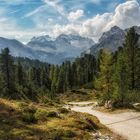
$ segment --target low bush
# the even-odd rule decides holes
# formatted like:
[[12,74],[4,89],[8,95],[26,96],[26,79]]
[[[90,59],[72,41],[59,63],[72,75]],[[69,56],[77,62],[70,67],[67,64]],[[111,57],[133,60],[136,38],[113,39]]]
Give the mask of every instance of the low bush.
[[65,108],[59,108],[58,110],[59,112],[64,114],[65,113],[69,113],[69,110]]
[[83,88],[88,89],[93,89],[94,88],[94,84],[95,83],[92,82],[88,83],[84,85],[83,84]]
[[31,106],[29,107],[27,107],[22,110],[22,119],[24,122],[31,123],[36,123],[37,121],[37,117],[36,119],[35,114],[37,110],[35,107]]
[[71,130],[60,129],[56,129],[52,131],[54,132],[50,135],[53,135],[51,136],[53,140],[61,140],[69,138],[72,138],[76,136],[76,133]]
[[48,112],[46,116],[49,117],[59,117],[58,113],[54,111],[50,111],[52,112]]
[[35,114],[35,118],[38,120],[47,120],[48,111],[47,113],[47,111],[38,109]]
[[133,92],[129,92],[126,98],[127,101],[132,102],[140,102],[140,92],[138,91],[131,91]]
[[72,90],[71,92],[78,94],[87,95],[87,92],[82,91],[78,90]]
[[76,133],[71,130],[66,130],[63,132],[63,136],[68,138],[72,138],[76,136]]

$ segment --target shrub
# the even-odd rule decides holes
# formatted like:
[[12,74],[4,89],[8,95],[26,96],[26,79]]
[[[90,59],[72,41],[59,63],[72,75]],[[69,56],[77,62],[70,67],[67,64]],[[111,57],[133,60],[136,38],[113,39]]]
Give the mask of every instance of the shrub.
[[57,110],[61,113],[69,113],[69,110],[65,108],[60,108]]
[[94,84],[95,83],[91,82],[86,84],[83,86],[83,88],[88,89],[93,89],[94,88]]
[[22,115],[22,118],[24,122],[31,123],[36,123],[37,121],[37,120],[34,115],[34,114],[27,112],[25,114],[25,111]]
[[57,129],[53,130],[53,133],[50,135],[52,135],[52,139],[55,140],[60,140],[68,138],[72,138],[76,136],[76,133],[71,130]]
[[63,132],[63,130],[58,128],[59,129],[53,128],[51,129],[49,129],[48,132],[48,139],[53,140],[62,140]]
[[72,90],[71,92],[75,93],[76,94],[87,95],[87,92],[82,91],[78,90]]
[[47,115],[48,115],[47,111],[38,109],[35,114],[35,118],[38,120],[46,120],[47,119]]
[[140,100],[140,92],[138,91],[131,91],[133,92],[129,92],[126,98],[127,101],[130,102],[139,102]]
[[54,111],[49,112],[47,113],[47,117],[59,117],[58,113]]
[[37,121],[37,117],[36,119],[35,114],[37,110],[35,107],[31,106],[30,107],[24,108],[22,112],[22,119],[24,122],[31,123],[36,123]]
[[76,136],[76,133],[71,130],[65,130],[63,134],[64,137],[72,138]]

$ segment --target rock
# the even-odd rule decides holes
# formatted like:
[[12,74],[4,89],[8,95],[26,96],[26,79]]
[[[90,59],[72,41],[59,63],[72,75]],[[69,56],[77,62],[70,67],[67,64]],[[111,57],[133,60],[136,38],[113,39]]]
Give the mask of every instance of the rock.
[[99,131],[98,132],[91,134],[95,137],[93,138],[99,139],[102,135]]
[[134,103],[133,106],[135,107],[140,106],[140,103]]
[[98,125],[97,127],[96,123],[94,123],[91,119],[87,118],[86,117],[86,121],[92,126],[95,131],[96,131],[97,128],[98,130]]
[[108,101],[106,101],[104,107],[107,109],[112,109],[112,101],[110,100]]

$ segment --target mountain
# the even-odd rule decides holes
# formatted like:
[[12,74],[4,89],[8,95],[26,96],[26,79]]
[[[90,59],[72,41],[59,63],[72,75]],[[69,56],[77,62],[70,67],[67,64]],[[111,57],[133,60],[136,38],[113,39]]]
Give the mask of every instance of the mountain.
[[123,43],[125,38],[125,31],[120,28],[116,26],[113,27],[108,31],[102,34],[101,38],[100,38],[98,43],[94,45],[90,48],[86,50],[86,51],[82,53],[82,55],[86,53],[87,54],[96,54],[99,50],[103,48],[106,49],[107,49],[113,52],[117,50],[120,45],[121,47]]
[[1,49],[8,48],[9,48],[12,55],[15,56],[27,57],[33,59],[34,59],[38,56],[34,53],[35,52],[31,50],[33,49],[27,48],[27,46],[18,41],[14,39],[9,39],[1,37],[0,38],[0,52],[1,50]]
[[[125,36],[127,32],[129,29],[129,28],[124,30],[116,26],[113,27],[108,31],[102,34],[102,35],[97,44],[95,44],[90,48],[83,52],[82,55],[87,54],[92,54],[96,55],[101,48],[102,50],[102,48],[110,50],[112,52],[116,51],[118,48],[119,47],[123,45],[125,38]],[[138,34],[140,34],[140,27],[136,26],[135,25],[135,29]]]
[[[126,34],[129,29],[124,30],[116,26],[114,26],[108,31],[102,34],[101,38],[100,38],[98,43],[95,44],[93,40],[88,38],[83,37],[76,35],[68,35],[62,34],[60,35],[56,38],[51,38],[50,36],[46,35],[45,36],[33,37],[30,42],[25,45],[18,41],[19,40],[12,39],[8,39],[1,37],[0,38],[0,50],[7,47],[10,49],[11,55],[15,56],[26,57],[32,59],[37,59],[41,61],[46,62],[53,64],[61,64],[63,61],[68,60],[73,60],[77,57],[81,55],[88,54],[92,54],[97,55],[97,52],[102,48],[107,49],[113,52],[117,50],[119,48],[118,47],[122,46],[125,39]],[[140,27],[136,26],[135,25],[135,30],[136,30],[139,35],[140,33]]]
[[89,48],[94,44],[95,44],[93,40],[88,38],[80,37],[82,36],[74,35],[70,34],[70,35],[61,34],[56,38],[55,39],[48,36],[33,37],[29,43],[26,45],[30,48],[34,50],[43,51],[49,53],[51,53],[55,55],[63,54],[64,59],[67,58],[71,58],[75,57],[80,56],[81,52]]
[[11,55],[15,56],[26,57],[32,59],[37,59],[41,61],[46,62],[53,64],[59,64],[66,60],[72,60],[77,57],[80,56],[81,52],[82,52],[91,47],[94,43],[94,41],[90,39],[86,38],[76,35],[65,35],[63,34],[54,39],[48,36],[49,35],[37,37],[33,37],[30,42],[25,45],[20,42],[17,40],[13,39],[9,39],[1,37],[0,38],[0,50],[7,47],[8,48],[10,49]]

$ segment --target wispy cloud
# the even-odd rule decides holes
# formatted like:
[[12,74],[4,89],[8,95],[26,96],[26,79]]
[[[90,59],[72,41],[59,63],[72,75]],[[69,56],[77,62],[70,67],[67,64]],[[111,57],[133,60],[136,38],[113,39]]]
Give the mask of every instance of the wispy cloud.
[[56,0],[44,0],[45,3],[50,6],[54,9],[60,14],[63,16],[66,16],[66,11],[63,9],[65,8],[57,3],[60,1]]
[[[97,40],[101,35],[105,31],[109,29],[113,26],[117,25],[123,28],[129,27],[133,25],[140,25],[140,6],[137,0],[130,0],[123,3],[120,3],[121,0],[110,0],[110,4],[106,4],[106,0],[0,0],[0,36],[19,39],[25,42],[25,41],[29,40],[32,36],[48,34],[53,36],[57,36],[62,33],[69,34],[79,34],[82,36],[90,37]],[[100,15],[99,12],[100,8],[101,10]]]
[[40,12],[45,10],[47,8],[45,7],[47,6],[43,5],[30,12],[23,16],[23,18],[28,17],[30,17]]

